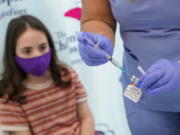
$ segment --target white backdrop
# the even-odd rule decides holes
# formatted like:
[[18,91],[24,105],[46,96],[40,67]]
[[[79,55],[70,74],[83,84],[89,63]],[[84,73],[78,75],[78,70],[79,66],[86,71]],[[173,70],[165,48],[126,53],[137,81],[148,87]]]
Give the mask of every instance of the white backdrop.
[[[119,80],[120,75],[120,71],[114,67],[111,63],[96,67],[89,67],[84,64],[80,58],[78,51],[77,45],[77,41],[76,37],[78,32],[79,32],[80,26],[81,5],[80,0],[45,0],[41,1],[35,0],[0,0],[0,45],[2,49],[0,51],[0,71],[2,71],[2,58],[4,45],[4,41],[7,25],[10,19],[17,16],[24,14],[30,14],[35,16],[39,18],[47,26],[51,33],[53,37],[58,55],[59,59],[65,62],[76,69],[77,73],[78,72],[82,82],[85,86],[89,97],[88,101],[91,109],[93,113],[96,125],[96,130],[104,133],[104,135],[130,135],[128,127],[123,106],[122,93],[122,89]],[[122,48],[120,38],[115,38],[117,39],[114,53],[114,57],[121,62]]]

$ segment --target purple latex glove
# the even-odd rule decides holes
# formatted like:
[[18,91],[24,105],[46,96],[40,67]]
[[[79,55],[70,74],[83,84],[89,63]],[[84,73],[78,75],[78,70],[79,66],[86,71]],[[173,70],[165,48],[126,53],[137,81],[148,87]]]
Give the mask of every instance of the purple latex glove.
[[180,90],[180,82],[179,84],[180,78],[180,63],[172,62],[168,60],[164,59],[161,59],[155,63],[147,70],[146,75],[142,76],[139,81],[137,85],[140,88],[151,95],[155,95],[162,92],[165,92],[173,90]]
[[99,49],[94,47],[93,45],[89,44],[85,38],[86,37],[92,41],[93,43],[98,44],[99,47],[106,52],[111,56],[112,56],[113,52],[113,46],[111,40],[104,36],[99,34],[95,34],[90,32],[81,32],[78,34],[79,50],[80,55],[85,63],[90,66],[95,66],[103,64],[107,62],[108,60],[105,56],[103,52]]

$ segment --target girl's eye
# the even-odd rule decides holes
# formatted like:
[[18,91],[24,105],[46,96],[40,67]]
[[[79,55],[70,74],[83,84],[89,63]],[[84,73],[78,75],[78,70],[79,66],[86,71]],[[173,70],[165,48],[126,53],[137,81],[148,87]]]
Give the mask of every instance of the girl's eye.
[[40,51],[44,51],[46,48],[46,46],[45,45],[41,45],[39,48]]
[[23,53],[27,55],[31,53],[31,50],[29,49],[25,49],[24,48]]

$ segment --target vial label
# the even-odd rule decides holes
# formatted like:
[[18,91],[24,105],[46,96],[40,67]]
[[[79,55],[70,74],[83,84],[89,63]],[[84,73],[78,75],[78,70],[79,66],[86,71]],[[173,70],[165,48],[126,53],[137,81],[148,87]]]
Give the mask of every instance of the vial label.
[[141,89],[140,89],[135,86],[130,84],[131,85],[128,85],[124,92],[124,96],[128,98],[134,102],[137,103],[139,100],[142,94],[142,93]]

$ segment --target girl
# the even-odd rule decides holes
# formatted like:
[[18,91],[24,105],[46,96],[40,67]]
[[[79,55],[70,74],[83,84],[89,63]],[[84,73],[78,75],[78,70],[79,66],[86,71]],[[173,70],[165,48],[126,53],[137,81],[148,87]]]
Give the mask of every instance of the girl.
[[92,115],[86,101],[87,96],[78,76],[74,70],[61,63],[59,64],[55,52],[55,48],[50,34],[45,26],[36,18],[32,16],[27,15],[21,16],[11,20],[8,26],[5,43],[4,66],[4,71],[0,83],[0,127],[5,134],[22,135],[94,135],[94,125]]

